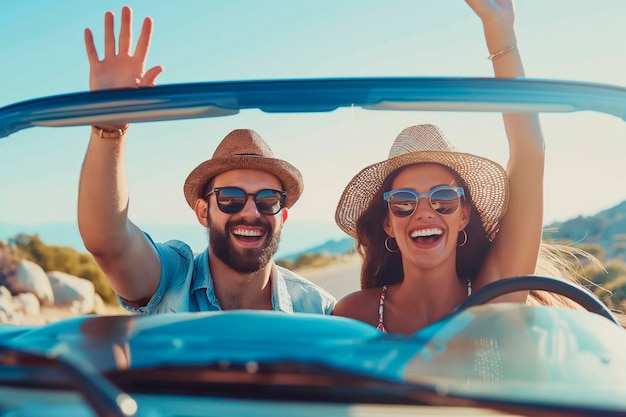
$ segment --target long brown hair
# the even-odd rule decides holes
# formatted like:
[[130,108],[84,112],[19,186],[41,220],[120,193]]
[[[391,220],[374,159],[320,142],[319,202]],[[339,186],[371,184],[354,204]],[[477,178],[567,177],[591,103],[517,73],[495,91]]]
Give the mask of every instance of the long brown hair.
[[[399,251],[391,252],[385,247],[385,241],[388,237],[383,227],[385,219],[388,214],[386,202],[382,199],[384,192],[391,190],[392,182],[406,166],[395,171],[388,176],[373,197],[369,205],[356,222],[356,247],[363,260],[361,275],[361,289],[370,288],[401,282],[404,278],[401,255]],[[486,232],[483,227],[480,216],[472,201],[471,194],[464,182],[456,172],[445,166],[441,165],[453,175],[458,185],[464,189],[465,195],[465,204],[470,205],[470,220],[465,229],[467,236],[467,242],[462,246],[457,247],[457,257],[456,268],[459,279],[463,282],[474,279],[477,275],[491,244]]]

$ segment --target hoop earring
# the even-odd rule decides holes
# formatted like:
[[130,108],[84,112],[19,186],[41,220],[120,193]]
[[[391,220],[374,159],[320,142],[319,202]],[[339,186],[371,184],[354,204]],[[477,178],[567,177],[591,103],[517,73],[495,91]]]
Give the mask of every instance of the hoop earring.
[[460,233],[462,232],[464,236],[464,240],[463,241],[461,244],[457,244],[458,247],[463,247],[467,243],[468,237],[467,232],[463,229],[458,233]]
[[394,239],[393,238],[389,236],[385,239],[384,244],[384,245],[387,251],[391,253],[395,253],[399,251],[399,249],[396,242],[396,249],[394,250],[391,249],[389,245],[389,243],[390,239]]

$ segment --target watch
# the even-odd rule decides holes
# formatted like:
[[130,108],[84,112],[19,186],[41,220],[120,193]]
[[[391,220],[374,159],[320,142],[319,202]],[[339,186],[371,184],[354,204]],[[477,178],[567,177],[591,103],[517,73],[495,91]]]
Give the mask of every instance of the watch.
[[97,135],[101,138],[106,139],[118,139],[125,134],[129,127],[128,124],[121,128],[108,129],[97,126],[92,126],[92,128]]

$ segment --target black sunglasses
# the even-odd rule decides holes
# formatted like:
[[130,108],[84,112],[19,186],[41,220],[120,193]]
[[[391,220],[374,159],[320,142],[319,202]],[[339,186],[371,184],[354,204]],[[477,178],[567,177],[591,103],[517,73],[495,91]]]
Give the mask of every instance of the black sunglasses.
[[242,211],[246,204],[249,197],[252,197],[258,211],[264,215],[276,215],[283,207],[285,198],[287,193],[284,191],[269,189],[263,189],[255,193],[247,193],[242,189],[238,187],[222,187],[218,188],[214,188],[207,192],[205,196],[206,201],[212,193],[215,193],[218,207],[221,211],[227,214],[234,214]]

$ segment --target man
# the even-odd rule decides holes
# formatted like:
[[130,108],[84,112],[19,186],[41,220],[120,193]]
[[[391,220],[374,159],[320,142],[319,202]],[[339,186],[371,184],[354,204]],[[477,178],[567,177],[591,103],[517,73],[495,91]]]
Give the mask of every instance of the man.
[[[128,188],[124,160],[124,151],[128,124],[94,126],[81,172],[78,205],[78,224],[85,245],[107,276],[122,305],[131,312],[142,313],[225,310],[230,309],[257,309],[330,314],[336,300],[323,289],[287,270],[276,266],[272,259],[277,250],[281,232],[288,215],[288,209],[298,200],[303,188],[301,173],[287,162],[274,158],[271,150],[258,133],[245,129],[236,130],[227,135],[216,149],[211,159],[202,163],[189,174],[184,186],[185,197],[200,223],[208,229],[209,241],[207,249],[195,258],[188,245],[179,241],[156,243],[128,219]],[[90,66],[90,90],[131,87],[152,86],[162,67],[155,67],[143,73],[150,40],[152,21],[145,18],[135,55],[130,55],[131,10],[126,6],[122,11],[118,53],[116,49],[112,12],[105,14],[105,58],[99,61],[90,29],[85,30],[85,40]]]

